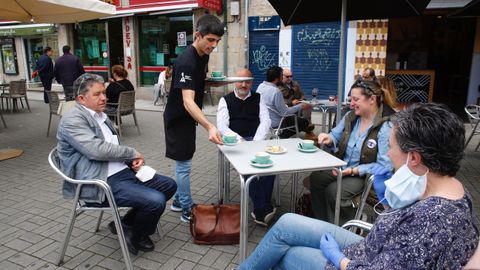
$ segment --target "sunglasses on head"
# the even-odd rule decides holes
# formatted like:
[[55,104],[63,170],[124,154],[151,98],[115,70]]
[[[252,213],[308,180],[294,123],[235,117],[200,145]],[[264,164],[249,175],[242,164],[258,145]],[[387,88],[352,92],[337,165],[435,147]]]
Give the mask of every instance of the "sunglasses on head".
[[87,83],[89,81],[94,81],[98,78],[97,77],[96,75],[88,74],[84,74],[81,81],[78,86],[76,93],[76,96],[79,96],[80,94],[80,89],[82,88],[82,84]]

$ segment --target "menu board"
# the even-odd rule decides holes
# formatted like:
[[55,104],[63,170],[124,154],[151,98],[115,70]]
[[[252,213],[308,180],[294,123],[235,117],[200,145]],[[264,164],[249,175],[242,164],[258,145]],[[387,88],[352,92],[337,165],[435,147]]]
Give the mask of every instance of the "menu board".
[[385,75],[386,77],[390,78],[394,81],[397,94],[397,101],[400,103],[407,103],[422,102],[424,103],[432,101],[434,85],[435,75],[435,70],[386,70]]

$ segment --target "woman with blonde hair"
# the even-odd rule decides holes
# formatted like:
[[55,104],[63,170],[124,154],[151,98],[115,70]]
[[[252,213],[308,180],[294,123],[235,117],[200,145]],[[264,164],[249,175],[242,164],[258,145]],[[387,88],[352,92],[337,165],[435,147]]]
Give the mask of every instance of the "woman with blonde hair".
[[[342,197],[340,219],[341,224],[353,218],[356,210],[352,208],[352,198],[361,192],[364,188],[365,176],[372,173],[371,168],[375,165],[391,168],[391,163],[387,156],[388,144],[388,139],[391,129],[390,118],[395,112],[385,100],[386,91],[381,88],[377,81],[371,80],[357,80],[352,86],[350,91],[351,101],[351,109],[342,119],[336,127],[332,129],[330,133],[321,133],[318,137],[318,143],[333,147],[335,157],[345,161],[347,165],[342,168]],[[334,218],[337,181],[336,171],[315,171],[310,176],[310,186],[312,198],[312,208],[315,218],[334,223]]]
[[378,82],[381,86],[384,91],[384,103],[388,104],[390,107],[397,111],[398,111],[397,107],[398,107],[397,99],[397,95],[395,85],[393,80],[387,77],[383,76],[378,76],[377,79]]

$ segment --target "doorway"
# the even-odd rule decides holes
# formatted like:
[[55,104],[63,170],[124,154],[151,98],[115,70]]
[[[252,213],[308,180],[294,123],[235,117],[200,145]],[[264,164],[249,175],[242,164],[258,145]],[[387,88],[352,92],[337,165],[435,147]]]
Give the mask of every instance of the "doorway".
[[27,77],[30,83],[39,83],[40,81],[39,76],[32,78],[31,75],[36,69],[36,63],[37,61],[43,53],[43,49],[48,46],[52,48],[54,52],[52,56],[52,60],[55,61],[58,57],[58,36],[38,36],[36,37],[24,38],[24,44],[26,55],[26,61]]
[[405,63],[408,70],[419,70],[426,69],[435,71],[435,78],[433,96],[433,102],[444,103],[458,115],[465,117],[463,109],[467,100],[469,80],[475,33],[475,18],[452,19],[437,15],[426,15],[421,17],[402,19],[390,19],[387,49],[387,69],[395,70],[395,63]]
[[109,70],[111,70],[111,67],[115,65],[124,65],[124,51],[122,29],[122,18],[115,18],[108,21],[108,33],[109,55]]

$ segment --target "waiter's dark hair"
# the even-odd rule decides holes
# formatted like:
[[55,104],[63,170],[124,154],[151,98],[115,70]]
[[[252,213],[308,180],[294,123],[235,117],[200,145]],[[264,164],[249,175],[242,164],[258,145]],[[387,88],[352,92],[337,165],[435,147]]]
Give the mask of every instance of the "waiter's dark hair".
[[224,33],[224,27],[222,23],[218,18],[214,16],[209,14],[205,14],[200,17],[197,22],[196,27],[196,31],[200,32],[201,35],[204,36],[208,34],[213,34],[221,37]]

